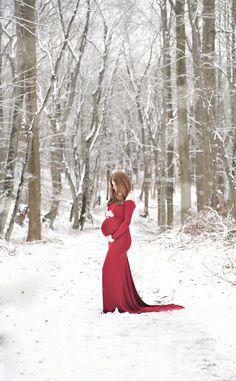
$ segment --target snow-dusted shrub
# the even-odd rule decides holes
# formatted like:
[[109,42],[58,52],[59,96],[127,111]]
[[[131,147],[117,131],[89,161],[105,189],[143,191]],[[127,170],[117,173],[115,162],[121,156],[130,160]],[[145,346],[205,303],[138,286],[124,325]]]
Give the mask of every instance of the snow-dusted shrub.
[[201,211],[193,213],[184,223],[181,228],[181,231],[187,234],[190,234],[194,236],[206,233],[219,233],[225,236],[233,233],[233,231],[236,236],[236,225],[234,219],[228,215],[227,217],[223,217],[219,215],[217,211],[208,206],[204,206],[204,207]]

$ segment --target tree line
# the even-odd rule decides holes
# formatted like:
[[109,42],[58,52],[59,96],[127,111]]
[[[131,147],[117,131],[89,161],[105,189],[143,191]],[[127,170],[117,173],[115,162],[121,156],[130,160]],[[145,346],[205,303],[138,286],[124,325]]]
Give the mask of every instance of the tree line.
[[[70,217],[74,229],[83,229],[86,221],[91,221],[94,207],[100,200],[102,188],[106,187],[112,172],[118,169],[125,170],[130,176],[134,185],[141,188],[140,197],[143,201],[143,217],[149,216],[150,198],[156,199],[157,224],[162,231],[172,227],[176,219],[175,194],[179,191],[181,203],[177,206],[183,223],[195,207],[199,211],[208,205],[222,213],[228,212],[236,219],[236,189],[235,178],[236,156],[236,5],[234,0],[133,0],[128,2],[121,0],[16,0],[12,1],[0,0],[0,236],[9,239],[22,201],[26,203],[29,220],[27,241],[41,240],[41,224],[47,220],[52,228],[59,211],[65,179],[70,189],[68,197],[72,202]],[[43,173],[51,173],[50,199],[48,203]]]

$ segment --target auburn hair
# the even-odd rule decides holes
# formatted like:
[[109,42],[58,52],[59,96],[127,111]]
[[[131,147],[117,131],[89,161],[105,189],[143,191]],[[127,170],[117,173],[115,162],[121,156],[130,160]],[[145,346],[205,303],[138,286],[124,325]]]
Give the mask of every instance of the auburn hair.
[[[132,187],[131,181],[129,177],[125,172],[121,171],[116,171],[118,172],[113,173],[109,181],[109,199],[107,203],[107,205],[108,205],[113,202],[117,203],[118,204],[122,204],[129,193],[131,191]],[[114,190],[112,184],[112,180],[116,183],[117,191],[116,193]]]

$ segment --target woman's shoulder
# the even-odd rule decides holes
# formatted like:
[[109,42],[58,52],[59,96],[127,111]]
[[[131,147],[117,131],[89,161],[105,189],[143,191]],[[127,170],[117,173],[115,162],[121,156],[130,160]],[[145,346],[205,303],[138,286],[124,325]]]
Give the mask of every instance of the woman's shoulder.
[[131,200],[132,201],[136,204],[136,202],[134,196],[132,192],[129,192],[129,193],[126,198],[125,201]]

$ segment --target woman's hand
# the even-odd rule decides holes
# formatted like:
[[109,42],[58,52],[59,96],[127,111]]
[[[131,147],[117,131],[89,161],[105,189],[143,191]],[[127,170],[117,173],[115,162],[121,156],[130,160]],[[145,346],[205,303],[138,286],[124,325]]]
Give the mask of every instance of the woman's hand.
[[112,217],[114,217],[114,215],[112,211],[110,210],[106,210],[105,215],[107,218]]
[[108,235],[107,237],[108,241],[112,243],[112,242],[116,241],[110,236],[112,235]]

